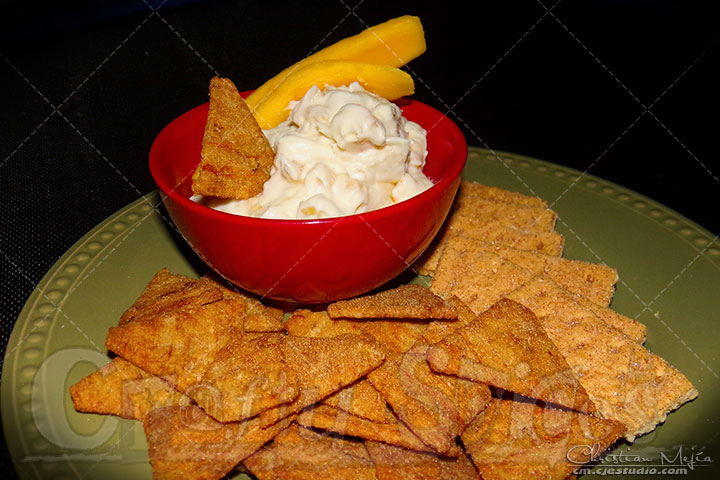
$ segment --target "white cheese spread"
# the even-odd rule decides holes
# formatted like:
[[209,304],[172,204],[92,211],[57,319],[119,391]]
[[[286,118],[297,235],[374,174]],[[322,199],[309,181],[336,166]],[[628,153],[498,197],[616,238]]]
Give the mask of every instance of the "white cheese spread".
[[426,131],[419,125],[404,118],[399,107],[383,98],[368,92],[356,82],[348,86],[320,89],[313,87],[298,101],[289,106],[292,110],[287,120],[272,129],[264,131],[276,155],[270,178],[259,195],[245,200],[232,200],[212,198],[192,198],[215,209],[235,214],[257,217],[283,219],[309,219],[344,216],[371,211],[405,200],[420,193],[433,184],[422,172],[426,156]]

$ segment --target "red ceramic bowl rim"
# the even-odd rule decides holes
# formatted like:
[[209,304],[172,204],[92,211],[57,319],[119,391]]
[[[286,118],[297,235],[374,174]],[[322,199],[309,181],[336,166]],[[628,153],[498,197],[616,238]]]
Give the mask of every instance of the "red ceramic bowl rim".
[[284,225],[333,224],[339,221],[354,223],[366,223],[370,221],[396,215],[414,209],[424,202],[425,197],[433,195],[435,191],[444,189],[459,176],[464,166],[467,155],[467,145],[464,137],[458,126],[446,116],[437,110],[417,100],[410,100],[410,104],[416,104],[421,109],[437,115],[434,126],[445,121],[449,135],[448,139],[455,147],[450,168],[442,178],[430,188],[411,198],[379,209],[357,214],[344,216],[302,220],[298,219],[273,219],[245,216],[219,211],[193,201],[178,192],[177,187],[169,184],[162,179],[158,171],[159,157],[156,151],[156,145],[166,132],[174,128],[175,124],[187,115],[206,106],[207,104],[200,105],[186,112],[175,119],[165,127],[158,135],[151,146],[149,158],[149,164],[151,175],[163,193],[182,207],[195,213],[215,220],[242,225],[258,226],[271,224],[278,226]]

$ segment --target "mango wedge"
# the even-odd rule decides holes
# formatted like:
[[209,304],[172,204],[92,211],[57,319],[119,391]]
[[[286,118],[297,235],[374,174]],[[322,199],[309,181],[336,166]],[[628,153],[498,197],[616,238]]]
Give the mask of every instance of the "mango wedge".
[[300,99],[314,85],[321,89],[329,85],[338,86],[347,85],[353,82],[357,81],[367,90],[389,100],[393,100],[414,93],[414,83],[412,77],[404,71],[393,67],[360,62],[337,60],[328,60],[308,64],[298,69],[291,74],[272,91],[253,111],[254,116],[262,129],[268,129],[276,126],[287,118],[290,112],[289,105],[291,101]]
[[398,67],[404,65],[425,52],[426,46],[422,24],[418,17],[405,15],[369,28],[354,36],[343,39],[311,55],[287,68],[258,88],[245,100],[252,111],[267,97],[291,74],[297,70],[315,62],[330,60],[346,60]]

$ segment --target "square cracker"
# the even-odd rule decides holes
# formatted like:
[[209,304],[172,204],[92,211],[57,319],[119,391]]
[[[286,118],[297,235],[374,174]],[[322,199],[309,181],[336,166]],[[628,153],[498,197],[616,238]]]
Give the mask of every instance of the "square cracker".
[[[500,256],[487,250],[471,238],[460,236],[450,236],[431,286],[432,291],[444,297],[455,294],[477,313],[484,311],[503,297],[507,297],[525,305],[533,311],[538,317],[550,314],[563,314],[567,312],[582,312],[586,315],[597,315],[613,327],[640,343],[644,342],[646,331],[645,326],[639,322],[571,294],[551,280],[506,260]],[[524,288],[521,294],[516,293],[520,286]]]
[[357,480],[376,480],[375,467],[362,442],[340,438],[331,434],[324,434],[293,424],[283,431],[269,444],[245,460],[244,465],[260,480],[276,479],[280,478],[298,480],[319,478]]
[[451,215],[446,221],[446,226],[448,233],[462,234],[471,237],[489,242],[505,245],[526,250],[530,250],[557,256],[561,255],[564,245],[564,238],[559,233],[552,231],[529,230],[521,225],[514,225],[509,219],[503,222],[497,221],[491,221],[472,215]]
[[508,294],[528,282],[535,274],[512,263],[504,260],[498,255],[486,251],[472,238],[454,235],[449,237],[439,264],[431,285],[431,291],[445,298],[455,294],[476,313],[482,312]]
[[[492,244],[509,246],[509,247],[557,256],[561,255],[564,242],[562,236],[555,232],[551,232],[552,228],[544,232],[532,232],[523,230],[519,225],[508,226],[500,222],[495,221],[485,218],[472,220],[475,213],[454,215],[452,211],[443,228],[436,237],[430,246],[413,265],[420,275],[432,275],[435,271],[444,246],[446,237],[452,233],[460,233],[465,232],[469,235]],[[486,200],[498,201],[519,206],[526,206],[547,208],[547,203],[540,198],[526,195],[480,184],[475,182],[462,181],[457,196],[459,204],[467,197],[480,197]]]
[[545,332],[541,323],[530,310],[511,300],[503,299],[481,314],[472,322],[455,330],[440,342],[430,347],[427,353],[428,362],[434,371],[458,376],[521,394],[526,396],[591,414],[595,408],[570,367]]
[[440,258],[450,235],[461,235],[494,245],[500,245],[521,250],[558,257],[562,254],[564,243],[564,238],[556,232],[529,232],[495,223],[484,223],[471,217],[457,217],[457,219],[452,218],[441,230],[428,248],[413,265],[420,275],[433,275],[437,269]]
[[290,424],[291,418],[279,423],[268,429],[261,428],[257,417],[243,422],[219,423],[207,415],[203,410],[196,406],[165,407],[152,410],[145,418],[143,423],[148,445],[148,453],[153,470],[153,478],[184,480],[188,478],[209,480],[222,478],[244,459],[256,451]]
[[608,325],[637,343],[642,344],[646,338],[647,330],[646,326],[639,322],[605,307],[602,307],[570,293],[555,282],[544,276],[537,276],[515,291],[509,293],[507,297],[520,303],[531,309],[539,317],[550,315],[557,315],[571,317],[595,316]]
[[664,360],[630,339],[594,316],[581,317],[556,316],[552,315],[540,319],[546,331],[574,371],[600,414],[606,418],[617,420],[626,426],[625,438],[632,442],[636,437],[652,430],[665,419],[668,413],[696,397],[698,392],[688,379]]
[[458,196],[462,197],[471,196],[477,196],[493,200],[497,200],[505,202],[538,207],[547,207],[547,202],[541,198],[536,196],[527,195],[491,186],[487,186],[476,182],[462,180],[459,189]]
[[331,318],[357,318],[361,319],[382,318],[387,319],[391,318],[408,319],[445,319],[452,320],[456,319],[457,315],[452,306],[423,286],[419,285],[403,285],[398,287],[371,295],[336,302],[329,305],[327,311]]
[[538,207],[500,201],[477,196],[460,196],[456,198],[451,214],[453,218],[458,217],[466,217],[476,219],[485,224],[492,222],[534,232],[553,232],[558,214],[546,207]]
[[192,189],[194,194],[224,198],[246,199],[261,193],[264,183],[270,178],[270,170],[274,161],[274,152],[244,100],[231,80],[214,76],[210,83],[210,96],[209,109],[202,143],[201,160],[192,177]]
[[604,265],[569,259],[499,245],[495,245],[476,240],[487,251],[498,255],[504,259],[530,271],[538,275],[544,275],[566,289],[571,294],[583,297],[600,306],[608,306],[612,299],[618,278],[617,270]]
[[540,407],[531,403],[494,398],[489,407],[477,416],[462,434],[462,442],[484,480],[523,480],[529,478],[538,478],[564,480],[578,468],[592,459],[589,454],[596,454],[605,450],[623,434],[623,426],[618,422],[594,417],[575,412]]

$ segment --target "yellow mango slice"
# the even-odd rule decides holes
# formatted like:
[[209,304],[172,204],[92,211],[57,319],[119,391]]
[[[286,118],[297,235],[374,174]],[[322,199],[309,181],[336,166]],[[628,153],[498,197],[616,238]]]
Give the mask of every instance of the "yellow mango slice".
[[287,68],[255,90],[246,100],[251,110],[255,108],[268,96],[293,72],[309,64],[321,61],[332,60],[344,60],[362,62],[398,67],[405,65],[413,59],[425,52],[426,48],[423,28],[419,18],[415,16],[404,15],[369,28],[358,34],[339,41],[311,55]]
[[289,105],[291,101],[298,100],[315,84],[321,89],[329,85],[338,86],[347,85],[356,81],[369,91],[387,99],[392,100],[414,93],[414,83],[412,77],[404,71],[393,67],[368,63],[339,60],[328,60],[308,64],[294,71],[269,94],[252,112],[262,129],[268,129],[276,126],[287,118],[290,112]]

